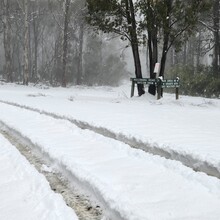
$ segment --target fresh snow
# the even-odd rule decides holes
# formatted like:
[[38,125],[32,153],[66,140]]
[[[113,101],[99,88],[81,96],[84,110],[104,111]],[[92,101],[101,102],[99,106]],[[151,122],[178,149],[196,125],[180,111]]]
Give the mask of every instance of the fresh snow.
[[50,188],[49,184],[46,180],[44,176],[38,173],[29,163],[18,151],[15,147],[10,144],[5,138],[0,135],[0,206],[0,219],[5,220],[74,220],[78,220],[73,210],[66,206],[61,195],[54,193]]
[[[220,216],[220,180],[202,173],[195,172],[191,169],[186,167],[179,162],[152,155],[132,148],[124,143],[99,135],[92,131],[80,129],[66,120],[62,120],[10,105],[0,103],[0,121],[19,132],[22,136],[29,139],[47,155],[68,171],[84,185],[94,192],[100,201],[104,201],[106,206],[117,213],[119,218],[131,220],[136,219],[140,220],[155,219],[208,219],[217,220]],[[220,126],[220,101],[199,98],[183,97],[178,101],[174,100],[174,96],[166,94],[163,100],[158,101],[148,95],[140,98],[129,98],[129,87],[111,88],[106,87],[98,88],[79,87],[66,89],[59,88],[53,89],[42,89],[11,85],[1,85],[0,90],[0,99],[9,102],[37,109],[84,122],[113,131],[117,134],[122,134],[165,149],[169,148],[181,153],[191,155],[200,159],[215,164],[219,169],[220,163],[220,139],[218,133]]]
[[220,172],[220,137],[219,133],[220,129],[220,100],[179,96],[181,100],[175,100],[174,95],[166,94],[164,98],[158,101],[155,97],[148,96],[129,98],[130,92],[130,86],[127,84],[118,88],[102,87],[74,87],[65,89],[61,88],[54,88],[46,89],[46,87],[41,88],[10,85],[2,85],[0,88],[0,100],[19,104],[60,116],[87,123],[92,126],[105,128],[117,135],[123,135],[123,136],[141,143],[162,149],[172,154],[173,152],[182,155],[189,155],[198,161],[210,164]]

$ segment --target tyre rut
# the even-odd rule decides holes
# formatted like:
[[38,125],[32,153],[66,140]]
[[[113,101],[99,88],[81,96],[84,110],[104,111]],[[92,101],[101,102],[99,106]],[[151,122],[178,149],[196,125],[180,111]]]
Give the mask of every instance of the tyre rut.
[[12,145],[16,147],[21,154],[37,169],[39,173],[43,174],[49,183],[52,190],[57,193],[61,194],[66,204],[74,210],[80,220],[99,220],[104,219],[102,211],[99,205],[95,205],[90,201],[88,197],[82,194],[71,184],[69,182],[60,172],[56,171],[50,171],[50,169],[42,169],[43,166],[47,168],[53,166],[50,162],[45,156],[40,154],[40,152],[33,148],[32,144],[27,141],[24,141],[22,137],[17,134],[16,135],[5,127],[1,125],[0,128],[0,132]]

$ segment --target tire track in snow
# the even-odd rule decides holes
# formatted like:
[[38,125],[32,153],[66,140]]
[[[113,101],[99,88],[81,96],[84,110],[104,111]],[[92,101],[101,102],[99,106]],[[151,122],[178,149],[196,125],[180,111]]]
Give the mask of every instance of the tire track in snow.
[[39,173],[43,174],[46,178],[50,185],[52,190],[62,195],[64,200],[67,205],[73,208],[79,219],[80,220],[108,220],[103,217],[102,211],[99,205],[93,205],[87,196],[83,195],[79,190],[75,189],[61,173],[62,172],[52,170],[50,167],[53,166],[53,162],[46,156],[41,153],[36,147],[38,146],[33,145],[30,141],[20,135],[19,133],[8,127],[4,123],[0,122],[0,132],[12,145],[16,147],[23,156],[37,169]]
[[35,112],[58,119],[66,120],[74,124],[82,129],[87,129],[102,135],[106,137],[112,138],[127,144],[133,148],[140,149],[146,152],[163,157],[167,159],[175,160],[180,162],[186,166],[191,168],[195,171],[207,173],[205,174],[216,177],[220,179],[220,169],[213,164],[212,164],[207,161],[203,161],[197,158],[190,154],[181,154],[181,153],[171,149],[164,149],[150,143],[144,142],[134,137],[129,137],[124,134],[120,133],[116,133],[113,131],[104,127],[99,126],[95,126],[86,122],[74,119],[70,117],[64,115],[60,115],[35,108],[30,107],[25,105],[21,105],[16,103],[0,100],[0,103],[2,103],[17,107]]

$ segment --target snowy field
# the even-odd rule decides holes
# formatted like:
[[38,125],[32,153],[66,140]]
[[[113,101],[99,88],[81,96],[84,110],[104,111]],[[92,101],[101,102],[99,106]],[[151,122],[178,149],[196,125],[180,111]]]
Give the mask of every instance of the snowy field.
[[[155,219],[220,219],[220,180],[218,179],[220,171],[220,100],[188,97],[180,96],[180,100],[175,100],[174,94],[165,94],[163,99],[158,101],[153,97],[149,96],[129,98],[130,92],[129,84],[118,88],[102,87],[91,88],[87,87],[55,88],[12,85],[2,84],[0,88],[0,121],[32,142],[46,155],[56,161],[57,165],[69,171],[82,185],[95,194],[98,200],[104,203],[103,207],[107,210],[108,216],[114,219],[136,219],[140,220]],[[130,146],[143,149],[154,154],[154,156],[141,150],[131,148]],[[5,140],[1,138],[0,147],[4,147]],[[215,177],[207,176],[205,172],[214,175]],[[192,169],[198,169],[204,172],[196,172]],[[158,155],[164,156],[175,160],[166,159]],[[2,207],[4,199],[0,195]],[[1,178],[4,178],[5,172],[1,173]],[[63,217],[69,213],[67,208]],[[84,128],[82,131],[77,125]]]

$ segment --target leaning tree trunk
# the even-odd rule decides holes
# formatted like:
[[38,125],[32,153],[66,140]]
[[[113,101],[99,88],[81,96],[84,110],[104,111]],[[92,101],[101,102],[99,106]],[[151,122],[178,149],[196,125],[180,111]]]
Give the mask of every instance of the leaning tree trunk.
[[[154,72],[154,67],[158,60],[158,41],[157,36],[158,32],[158,28],[155,24],[155,13],[151,4],[152,4],[150,0],[146,2],[148,10],[147,11],[147,20],[149,21],[147,25],[148,33],[148,49],[150,68],[150,77],[151,79],[155,79],[156,78],[156,74]],[[150,94],[155,95],[156,93],[156,86],[154,85],[149,85],[148,90],[148,91]]]
[[[172,1],[167,0],[166,2],[167,10],[166,18],[169,18],[165,20],[164,23],[163,43],[163,47],[161,60],[160,71],[160,76],[164,77],[165,67],[167,55],[169,47],[170,31],[170,16],[172,8]],[[161,96],[163,96],[163,89],[161,89]]]
[[164,74],[166,61],[168,49],[169,36],[167,34],[164,38],[164,42],[163,47],[161,60],[160,73],[159,75],[163,77],[164,77]]
[[4,15],[3,21],[4,33],[4,42],[5,60],[5,72],[7,80],[7,82],[11,82],[13,81],[12,74],[12,63],[11,46],[11,32],[10,28],[9,7],[9,0],[5,0],[3,1]]
[[[151,79],[155,79],[156,78],[156,74],[154,73],[154,69],[156,62],[157,64],[158,58],[158,54],[157,37],[157,27],[152,27],[154,28],[150,31],[148,31],[148,50],[149,54],[150,70],[150,77]],[[153,95],[157,94],[156,93],[156,86],[154,85],[149,85],[148,92]]]
[[[126,13],[127,21],[129,25],[129,31],[131,43],[132,50],[135,67],[135,72],[136,78],[142,78],[142,74],[140,58],[139,51],[138,43],[137,32],[136,22],[134,9],[133,0],[127,0],[125,1],[126,5]],[[137,85],[138,89],[138,95],[140,96],[145,93],[144,88],[145,87],[141,84],[139,84]]]
[[29,79],[29,61],[28,57],[29,53],[29,29],[28,12],[28,0],[24,0],[24,8],[25,18],[24,25],[25,23],[24,36],[24,56],[23,60],[24,64],[22,65],[24,65],[23,74],[23,83],[24,85],[28,85]]
[[66,87],[66,69],[67,59],[68,43],[68,30],[69,22],[70,4],[70,0],[66,0],[65,2],[64,17],[64,24],[63,41],[63,61],[62,78],[62,86],[65,87]]

